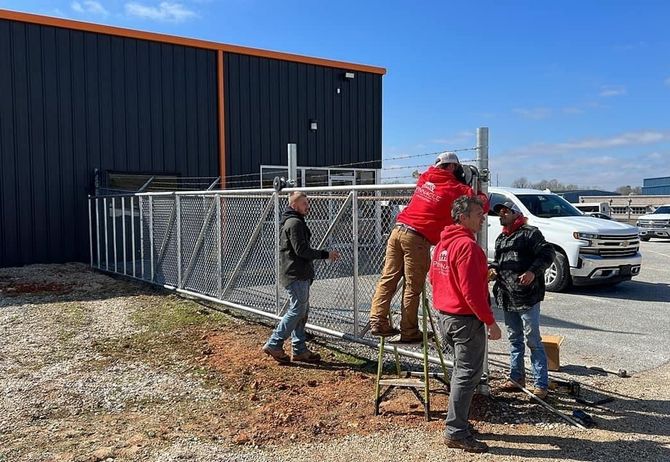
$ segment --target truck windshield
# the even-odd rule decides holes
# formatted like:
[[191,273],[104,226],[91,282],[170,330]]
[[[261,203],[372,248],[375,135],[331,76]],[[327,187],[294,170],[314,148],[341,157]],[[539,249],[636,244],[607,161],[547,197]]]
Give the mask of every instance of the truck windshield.
[[657,214],[670,214],[670,206],[662,206],[658,208],[652,213]]
[[559,196],[551,194],[525,194],[516,196],[532,214],[538,217],[547,218],[573,216],[583,216],[583,213],[578,210],[564,199]]

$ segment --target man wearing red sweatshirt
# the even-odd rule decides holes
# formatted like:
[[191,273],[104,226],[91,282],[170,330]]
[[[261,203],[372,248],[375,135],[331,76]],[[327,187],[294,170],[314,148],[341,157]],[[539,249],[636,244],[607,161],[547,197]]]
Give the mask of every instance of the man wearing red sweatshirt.
[[433,305],[438,312],[443,336],[454,352],[454,361],[445,433],[445,442],[448,447],[462,449],[468,452],[485,452],[489,449],[485,443],[478,441],[472,436],[468,422],[469,409],[474,392],[481,378],[485,354],[487,332],[490,340],[501,339],[501,331],[496,322],[490,306],[487,277],[487,259],[483,250],[477,245],[475,237],[485,220],[484,205],[479,198],[463,196],[454,201],[451,214],[455,224],[447,227],[441,232],[441,239],[434,251],[430,272],[430,278],[433,289]]
[[[400,334],[399,343],[414,343],[422,340],[417,318],[420,295],[424,287],[425,280],[430,264],[430,247],[439,241],[440,233],[445,226],[453,224],[450,212],[453,201],[460,196],[475,196],[473,189],[457,179],[455,175],[462,167],[456,154],[452,152],[444,152],[438,156],[434,165],[420,176],[414,193],[407,207],[399,214],[387,244],[384,269],[371,304],[370,320],[371,334],[377,336],[392,336]],[[404,277],[400,330],[391,328],[389,320],[391,301],[396,292],[398,283]],[[488,203],[485,195],[479,194],[485,206],[488,212]]]

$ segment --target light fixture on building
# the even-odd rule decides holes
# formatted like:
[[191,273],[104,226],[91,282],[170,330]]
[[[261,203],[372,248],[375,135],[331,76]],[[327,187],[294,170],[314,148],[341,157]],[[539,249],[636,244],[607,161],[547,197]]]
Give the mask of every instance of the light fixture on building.
[[348,79],[354,79],[355,77],[355,73],[351,72],[346,72],[344,75],[345,78]]
[[318,128],[318,124],[316,120],[310,120],[310,124],[309,127],[311,131],[317,131]]

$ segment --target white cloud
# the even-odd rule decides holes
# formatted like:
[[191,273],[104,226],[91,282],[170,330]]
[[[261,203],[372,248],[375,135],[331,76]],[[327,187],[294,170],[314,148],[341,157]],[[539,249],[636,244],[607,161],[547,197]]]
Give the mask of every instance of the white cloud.
[[440,138],[432,140],[431,141],[432,144],[442,145],[446,145],[450,148],[454,148],[456,146],[450,146],[453,145],[474,140],[476,136],[474,132],[464,130],[456,133],[452,135],[445,138]]
[[83,14],[92,14],[96,15],[107,16],[109,13],[101,3],[97,1],[91,0],[84,0],[80,2],[78,1],[73,1],[70,5],[72,10],[78,13]]
[[561,110],[566,114],[581,114],[585,112],[584,109],[583,109],[579,107],[565,107]]
[[627,93],[626,87],[622,85],[606,85],[602,86],[599,95],[603,97],[609,97],[626,95]]
[[197,14],[180,3],[165,1],[155,6],[149,6],[136,2],[130,2],[125,4],[124,8],[127,15],[157,21],[173,22],[178,23],[197,17]]
[[550,116],[552,111],[549,108],[539,107],[537,108],[517,108],[513,109],[513,112],[523,117],[528,119],[539,120],[544,119]]

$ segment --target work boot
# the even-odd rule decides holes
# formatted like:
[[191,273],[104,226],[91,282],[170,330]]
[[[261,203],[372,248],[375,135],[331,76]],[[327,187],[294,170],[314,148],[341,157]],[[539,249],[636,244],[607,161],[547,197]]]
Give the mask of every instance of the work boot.
[[276,349],[272,348],[267,345],[262,346],[262,351],[280,363],[290,363],[290,358],[283,349]]
[[462,449],[466,452],[475,453],[483,453],[488,451],[488,446],[486,443],[476,440],[473,436],[469,436],[465,438],[460,439],[456,439],[446,436],[444,438],[444,442],[447,447],[457,449]]
[[313,363],[319,362],[321,359],[320,354],[307,350],[302,353],[298,354],[294,353],[292,357],[292,361],[297,362],[295,361]]
[[400,331],[387,325],[386,326],[376,325],[372,325],[370,333],[374,336],[385,337],[389,337],[394,336],[400,334]]
[[[513,392],[511,393],[520,392],[524,391],[520,389],[515,383],[510,380],[505,381],[499,388],[498,386],[498,391],[505,392]],[[525,387],[525,379],[521,379],[516,381],[517,383],[523,387]]]
[[533,395],[542,400],[546,398],[548,394],[548,390],[545,388],[534,387],[533,392],[532,390]]

